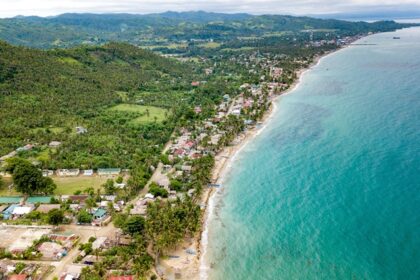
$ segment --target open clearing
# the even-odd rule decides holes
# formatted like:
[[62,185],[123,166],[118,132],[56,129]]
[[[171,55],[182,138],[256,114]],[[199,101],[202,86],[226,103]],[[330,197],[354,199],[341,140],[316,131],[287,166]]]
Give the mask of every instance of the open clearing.
[[151,106],[147,106],[132,104],[120,104],[108,109],[113,111],[128,112],[132,112],[142,114],[142,115],[130,121],[134,124],[144,124],[154,122],[161,122],[165,120],[166,118],[167,110],[162,108]]
[[54,181],[57,185],[57,189],[55,190],[54,194],[58,195],[69,194],[74,194],[77,190],[83,191],[89,188],[93,188],[95,191],[101,187],[105,183],[108,178],[104,177],[96,176],[80,176],[76,177],[52,177]]
[[201,44],[197,45],[200,47],[207,48],[216,48],[220,47],[221,44],[216,42],[208,42],[206,43]]

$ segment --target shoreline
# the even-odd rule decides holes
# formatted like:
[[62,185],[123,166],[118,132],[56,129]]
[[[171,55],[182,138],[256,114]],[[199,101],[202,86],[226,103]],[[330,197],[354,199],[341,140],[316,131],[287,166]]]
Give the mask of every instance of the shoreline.
[[[201,229],[195,236],[185,239],[183,243],[170,253],[178,257],[175,259],[167,259],[162,261],[160,268],[166,271],[162,275],[176,274],[182,272],[181,277],[174,277],[178,279],[198,279],[203,280],[208,279],[208,275],[209,265],[206,260],[209,224],[214,213],[215,195],[218,189],[212,188],[206,188],[203,192],[200,202],[205,212],[201,220]],[[270,106],[258,124],[250,128],[237,136],[231,145],[223,148],[215,157],[215,164],[212,171],[212,182],[221,185],[226,178],[226,174],[239,153],[251,140],[257,136],[264,130],[278,108],[276,103],[279,97],[289,94],[298,88],[305,73],[320,64],[323,58],[324,58],[348,47],[352,44],[350,44],[314,57],[314,60],[307,67],[296,70],[296,78],[289,88],[278,94],[274,95],[270,98]],[[190,255],[185,252],[187,248],[193,248],[196,253],[194,255]]]
[[[296,78],[289,88],[282,92],[272,97],[270,101],[271,104],[269,110],[264,114],[263,118],[258,122],[263,125],[260,127],[253,127],[237,137],[234,142],[239,138],[243,136],[239,143],[235,145],[225,147],[216,157],[224,153],[228,150],[229,156],[223,163],[218,166],[216,161],[216,163],[212,173],[218,176],[216,183],[222,184],[226,177],[224,176],[230,169],[231,165],[235,160],[240,151],[254,138],[260,134],[267,126],[270,119],[274,116],[274,112],[278,109],[276,102],[280,97],[291,93],[298,88],[305,73],[309,71],[320,64],[322,60],[328,56],[346,48],[352,44],[349,44],[315,57],[312,63],[310,63],[307,67],[299,69],[296,73]],[[208,279],[208,275],[209,265],[206,261],[206,257],[208,240],[208,235],[209,223],[214,210],[215,194],[217,190],[210,189],[203,193],[205,204],[205,213],[203,216],[202,227],[198,242],[198,253],[197,257],[199,264],[197,276],[191,279],[197,279],[204,280]]]

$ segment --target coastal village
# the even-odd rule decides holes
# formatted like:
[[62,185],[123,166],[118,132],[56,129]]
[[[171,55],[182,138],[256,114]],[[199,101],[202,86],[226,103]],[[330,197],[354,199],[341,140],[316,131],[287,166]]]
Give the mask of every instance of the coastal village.
[[[223,95],[221,102],[213,108],[214,113],[211,117],[188,123],[182,127],[177,127],[162,152],[162,160],[155,166],[150,166],[152,174],[145,187],[134,197],[122,196],[129,180],[129,170],[118,167],[91,169],[80,169],[74,168],[50,170],[41,170],[42,176],[56,180],[63,178],[76,181],[85,178],[100,180],[105,191],[101,194],[92,188],[86,192],[76,191],[72,194],[41,196],[26,196],[17,195],[0,197],[0,210],[2,221],[0,228],[0,279],[3,275],[7,279],[80,279],[82,270],[104,260],[114,246],[127,246],[133,241],[133,237],[116,227],[113,222],[113,216],[117,213],[122,213],[132,216],[148,217],[148,206],[156,201],[174,201],[192,198],[204,212],[211,189],[220,187],[220,173],[232,154],[226,152],[226,147],[239,146],[247,137],[260,128],[274,98],[291,87],[299,75],[300,70],[310,66],[311,60],[296,59],[292,61],[294,67],[287,69],[281,68],[283,55],[256,52],[249,56],[240,55],[232,57],[232,61],[242,66],[248,73],[258,75],[258,81],[253,83],[244,83],[237,89],[239,93],[235,96]],[[180,246],[163,258],[155,268],[156,275],[164,279],[185,279],[198,271],[188,271],[187,267],[192,262],[198,261],[200,251],[199,232],[196,235],[185,239]],[[209,155],[214,161],[214,171],[201,197],[196,197],[197,188],[189,187],[197,168],[196,161]],[[0,164],[5,166],[8,160],[13,158],[23,151],[29,151],[40,144],[32,143],[19,148],[0,158]],[[138,278],[121,270],[113,270],[106,273],[106,278],[112,280],[120,279],[129,280]],[[312,43],[316,46],[327,44],[347,44],[356,38],[346,38],[341,41]],[[76,135],[88,133],[88,129],[81,126],[74,127]],[[61,141],[51,141],[47,146],[52,149],[60,149]],[[199,104],[193,107],[194,114],[200,116],[203,112],[203,107]],[[209,67],[204,70],[206,76],[213,76],[214,67]],[[191,81],[191,87],[199,87],[206,81]],[[65,215],[54,220],[57,211],[61,211]],[[6,179],[12,176],[4,171],[1,175]],[[7,187],[10,191],[14,188],[12,183]]]
[[[131,202],[117,199],[116,195],[100,195],[100,201],[90,201],[90,194],[76,194],[72,195],[27,197],[20,196],[8,197],[0,197],[0,211],[4,222],[0,227],[2,239],[0,245],[3,251],[2,256],[5,260],[0,260],[0,272],[12,279],[50,279],[54,275],[62,279],[78,279],[83,267],[91,265],[98,261],[97,253],[114,245],[130,241],[130,236],[125,236],[110,224],[112,212],[129,211],[130,215],[147,215],[147,205],[156,200],[174,200],[193,195],[195,189],[176,190],[179,183],[188,181],[193,168],[193,160],[206,155],[217,156],[225,146],[231,143],[238,143],[246,130],[251,130],[260,125],[259,120],[269,108],[271,100],[276,94],[287,88],[287,84],[275,82],[264,82],[258,85],[244,84],[240,86],[241,94],[232,98],[228,95],[223,96],[223,101],[215,109],[217,114],[192,127],[185,127],[177,129],[172,140],[166,147],[164,152],[167,156],[168,162],[160,162],[154,169],[153,175],[147,187],[140,192],[143,193]],[[113,181],[115,188],[122,189],[127,185],[123,182],[129,171],[118,168],[104,168],[96,170],[65,169],[49,170],[42,170],[43,176],[57,178],[104,177],[110,179],[121,179]],[[29,221],[33,215],[46,215],[55,209],[62,209],[65,207],[65,224],[57,227],[44,225],[20,225],[19,221]],[[19,151],[32,149],[34,145],[29,144],[1,158],[2,163],[15,156]],[[270,71],[273,81],[282,75],[282,68],[271,67]],[[197,255],[197,248],[186,248],[191,256]],[[220,187],[215,177],[213,182],[206,187]],[[91,244],[88,250],[80,250],[80,244]],[[80,212],[87,214],[86,222],[80,221]],[[54,141],[48,144],[57,149],[61,143]],[[199,115],[202,109],[197,105],[193,111]],[[243,131],[239,136],[233,133],[234,130]],[[114,278],[111,274],[108,279],[132,279],[130,278]],[[11,175],[4,173],[5,178]],[[182,272],[175,269],[177,274]]]

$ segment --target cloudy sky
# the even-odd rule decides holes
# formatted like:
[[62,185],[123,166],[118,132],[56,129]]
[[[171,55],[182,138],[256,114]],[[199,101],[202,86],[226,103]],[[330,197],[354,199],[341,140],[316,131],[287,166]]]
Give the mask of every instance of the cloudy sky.
[[243,12],[255,14],[293,14],[297,15],[312,14],[348,13],[363,12],[411,11],[416,10],[420,11],[420,0],[0,0],[0,17],[12,17],[18,15],[31,15],[48,16],[68,12],[119,13],[117,12],[132,13],[141,13],[139,14],[169,11],[183,11],[202,10],[216,12],[224,12],[228,13]]

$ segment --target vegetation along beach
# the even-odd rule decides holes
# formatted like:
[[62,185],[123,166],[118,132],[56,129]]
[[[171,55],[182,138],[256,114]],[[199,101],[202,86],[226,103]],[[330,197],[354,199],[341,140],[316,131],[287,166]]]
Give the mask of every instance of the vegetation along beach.
[[[415,126],[419,115],[415,113],[418,66],[416,46],[419,42],[418,24],[382,20],[365,22],[302,16],[202,12],[121,13],[67,13],[75,10],[64,10],[51,16],[4,16],[0,21],[0,279],[232,279],[416,279],[420,272],[415,266],[418,240],[409,224],[416,224],[415,206],[419,196],[413,193],[418,154]],[[407,207],[393,207],[391,201],[403,201]]]

